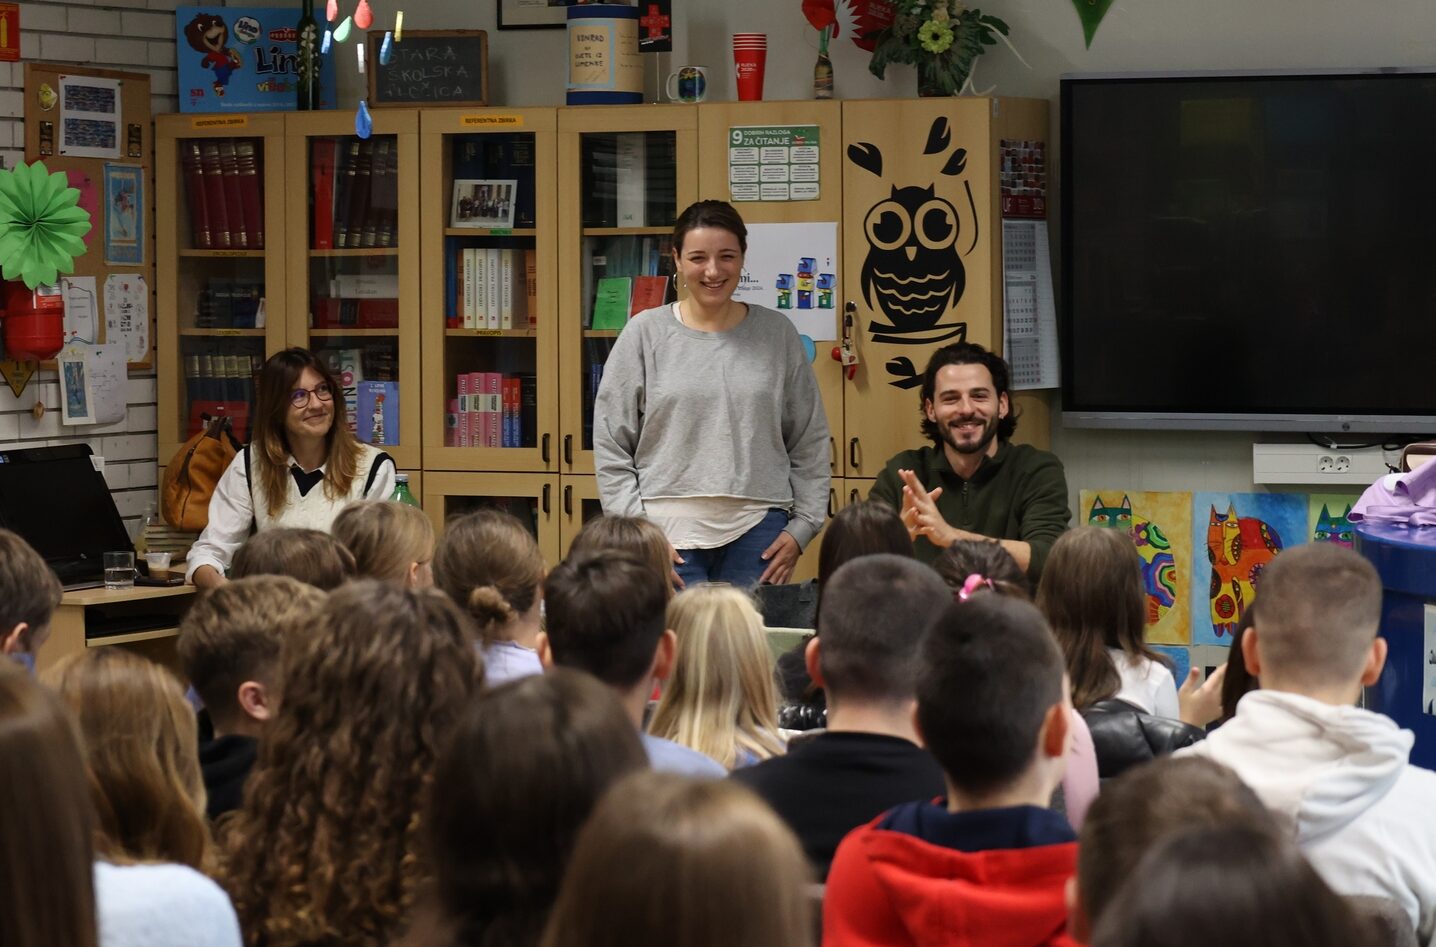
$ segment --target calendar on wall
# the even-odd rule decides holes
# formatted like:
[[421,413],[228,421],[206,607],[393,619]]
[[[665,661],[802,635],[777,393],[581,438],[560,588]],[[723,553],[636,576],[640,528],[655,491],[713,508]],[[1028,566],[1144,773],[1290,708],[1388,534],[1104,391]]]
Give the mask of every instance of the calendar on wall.
[[1005,219],[1003,230],[1004,355],[1012,369],[1012,390],[1053,389],[1059,385],[1058,343],[1047,224],[1045,220],[1025,219]]

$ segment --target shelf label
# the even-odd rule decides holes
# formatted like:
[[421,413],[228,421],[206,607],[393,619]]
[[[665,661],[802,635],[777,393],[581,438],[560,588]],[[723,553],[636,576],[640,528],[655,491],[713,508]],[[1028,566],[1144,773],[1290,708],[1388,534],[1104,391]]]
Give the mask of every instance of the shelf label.
[[247,115],[231,115],[229,116],[214,116],[196,117],[191,120],[191,126],[193,130],[214,129],[231,129],[247,127],[249,119]]
[[228,337],[239,337],[244,335],[244,330],[235,328],[221,328],[212,330],[214,335]]
[[463,127],[469,128],[478,127],[519,127],[524,125],[524,116],[516,114],[472,114],[459,117],[459,124]]
[[489,228],[488,233],[493,236],[511,236],[514,231],[510,228]]

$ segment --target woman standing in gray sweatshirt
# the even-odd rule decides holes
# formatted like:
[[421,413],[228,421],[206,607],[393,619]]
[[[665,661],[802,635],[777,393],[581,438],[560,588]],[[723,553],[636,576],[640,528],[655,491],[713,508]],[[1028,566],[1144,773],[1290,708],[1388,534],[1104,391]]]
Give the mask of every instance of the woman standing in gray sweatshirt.
[[593,434],[597,480],[605,513],[648,517],[663,529],[675,551],[675,569],[682,583],[719,580],[743,587],[787,581],[803,549],[824,524],[829,488],[828,426],[809,359],[794,325],[777,311],[732,300],[741,278],[747,231],[739,213],[725,201],[701,201],[680,214],[671,239],[678,283],[689,295],[683,301],[643,311],[628,322],[607,360],[595,406]]

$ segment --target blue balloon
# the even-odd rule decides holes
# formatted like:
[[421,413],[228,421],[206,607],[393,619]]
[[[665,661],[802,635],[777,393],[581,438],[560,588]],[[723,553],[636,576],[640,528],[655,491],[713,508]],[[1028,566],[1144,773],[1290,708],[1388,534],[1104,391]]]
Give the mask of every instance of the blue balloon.
[[392,55],[393,37],[392,31],[386,31],[379,53],[379,63],[385,65],[389,64]]
[[810,363],[815,362],[817,353],[816,346],[813,339],[806,335],[799,335]]
[[372,119],[365,100],[360,99],[355,117],[355,131],[357,136],[362,139],[368,139],[372,133]]
[[332,32],[330,29],[326,29],[323,36],[320,49],[321,54],[328,54],[331,48],[332,36]]

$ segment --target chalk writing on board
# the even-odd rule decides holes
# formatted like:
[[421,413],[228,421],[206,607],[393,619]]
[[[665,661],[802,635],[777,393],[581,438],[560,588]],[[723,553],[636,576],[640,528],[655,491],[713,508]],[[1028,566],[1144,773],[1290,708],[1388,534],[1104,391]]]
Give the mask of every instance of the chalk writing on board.
[[477,31],[469,35],[420,36],[406,35],[405,42],[392,45],[392,60],[376,70],[373,104],[420,102],[465,103],[483,103],[486,91],[486,39]]

